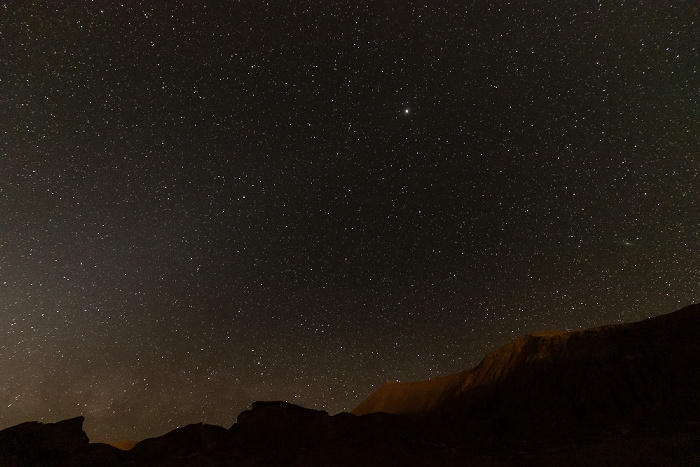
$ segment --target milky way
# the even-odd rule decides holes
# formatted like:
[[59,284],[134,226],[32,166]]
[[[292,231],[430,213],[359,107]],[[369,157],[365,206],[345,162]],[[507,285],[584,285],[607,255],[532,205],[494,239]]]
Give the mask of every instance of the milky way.
[[678,309],[700,299],[700,219],[698,182],[700,125],[700,8],[693,2],[477,2],[417,7],[403,2],[104,2],[3,2],[0,15],[0,429],[26,420],[54,421],[83,414],[92,441],[153,437],[185,424],[202,421],[228,427],[254,400],[284,400],[333,413],[351,409],[385,380],[417,380],[474,366],[487,352],[521,334],[546,329],[572,329],[640,319]]

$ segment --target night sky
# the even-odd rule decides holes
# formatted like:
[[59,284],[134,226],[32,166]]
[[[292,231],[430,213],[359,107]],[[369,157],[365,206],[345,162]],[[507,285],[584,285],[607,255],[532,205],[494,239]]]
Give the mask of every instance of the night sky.
[[491,350],[524,333],[547,329],[573,329],[644,319],[700,301],[700,6],[693,2],[431,2],[428,6],[399,1],[211,1],[123,2],[105,1],[0,2],[0,429],[29,420],[52,422],[82,414],[91,440],[145,439],[200,420],[228,427],[255,400],[282,400],[335,413],[351,409],[386,380],[417,380],[470,368]]

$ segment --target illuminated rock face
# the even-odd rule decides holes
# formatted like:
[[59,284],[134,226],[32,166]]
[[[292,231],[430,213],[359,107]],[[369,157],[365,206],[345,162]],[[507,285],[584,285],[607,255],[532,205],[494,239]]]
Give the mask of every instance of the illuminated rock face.
[[451,375],[418,382],[400,383],[387,383],[361,403],[353,412],[357,415],[378,412],[448,419],[454,422],[472,420],[509,420],[526,419],[532,422],[555,423],[582,420],[630,419],[653,416],[694,417],[700,407],[700,393],[694,389],[700,382],[700,306],[694,305],[676,312],[635,323],[607,326],[572,332],[542,332],[519,337],[491,353],[475,368]]

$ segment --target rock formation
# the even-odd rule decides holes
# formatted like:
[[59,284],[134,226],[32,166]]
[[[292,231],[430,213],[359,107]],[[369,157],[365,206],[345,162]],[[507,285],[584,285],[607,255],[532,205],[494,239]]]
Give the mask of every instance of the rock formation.
[[639,420],[655,418],[658,423],[694,423],[700,420],[700,358],[700,306],[691,306],[676,312],[635,323],[606,326],[573,332],[541,332],[520,337],[491,353],[474,369],[426,381],[405,383],[387,383],[361,403],[352,413],[358,415],[379,412],[426,417],[461,425],[495,423],[518,429],[524,423],[542,428],[584,423],[627,423],[638,426]]
[[179,428],[159,437],[146,439],[133,446],[129,452],[129,457],[136,460],[141,464],[145,464],[159,460],[181,459],[195,457],[209,451],[227,437],[227,430],[220,426],[198,423]]
[[60,466],[91,465],[91,459],[100,459],[100,465],[119,465],[123,460],[121,451],[109,445],[98,443],[91,444],[88,437],[82,429],[84,417],[80,416],[75,418],[53,423],[26,422],[0,431],[0,466],[4,467],[45,465]]
[[545,332],[522,336],[489,354],[477,367],[451,375],[410,383],[387,383],[350,413],[334,415],[281,402],[257,402],[228,429],[199,423],[179,428],[160,437],[144,440],[127,452],[108,445],[91,443],[82,429],[83,416],[51,424],[28,422],[0,431],[0,465],[13,467],[47,465],[161,466],[378,465],[700,465],[700,304],[633,324],[614,325],[573,332]]

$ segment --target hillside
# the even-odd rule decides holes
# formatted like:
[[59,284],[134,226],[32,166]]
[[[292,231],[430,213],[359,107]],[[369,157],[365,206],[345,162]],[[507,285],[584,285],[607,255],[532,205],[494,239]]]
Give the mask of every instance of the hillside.
[[542,332],[522,336],[487,355],[477,367],[450,375],[412,383],[387,383],[361,403],[353,412],[334,415],[281,402],[256,402],[229,428],[198,423],[178,428],[162,436],[141,441],[127,452],[105,444],[91,443],[82,428],[83,416],[51,424],[28,422],[0,431],[0,466],[142,465],[149,466],[382,465],[484,465],[493,466],[538,465],[700,465],[700,321],[700,304],[673,313],[634,323],[607,326],[572,332]]
[[678,420],[698,417],[700,397],[695,389],[700,383],[700,306],[694,305],[675,312],[635,323],[606,326],[571,332],[540,332],[519,337],[489,354],[473,369],[420,382],[387,383],[357,406],[352,413],[359,415],[378,412],[407,415],[439,417],[445,419],[511,420],[525,419],[530,423],[569,423],[579,420],[628,420],[654,416]]

